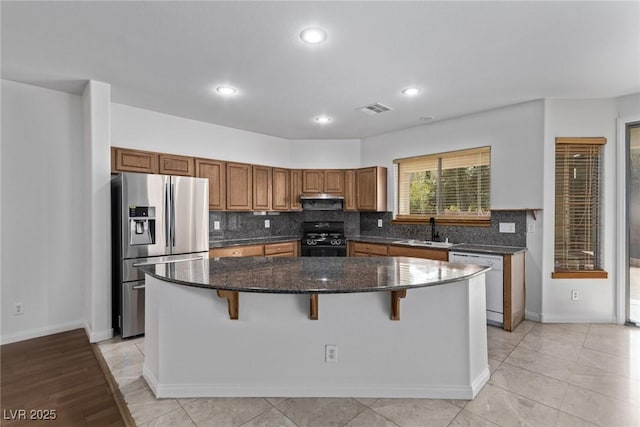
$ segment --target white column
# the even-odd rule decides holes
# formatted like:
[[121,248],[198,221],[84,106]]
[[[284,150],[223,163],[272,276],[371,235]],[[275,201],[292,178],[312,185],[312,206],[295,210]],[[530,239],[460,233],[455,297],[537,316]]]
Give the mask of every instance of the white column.
[[83,93],[84,155],[84,190],[85,246],[84,250],[85,306],[85,327],[92,343],[113,337],[111,322],[111,267],[110,182],[110,129],[111,125],[110,110],[110,85],[102,82],[89,81]]

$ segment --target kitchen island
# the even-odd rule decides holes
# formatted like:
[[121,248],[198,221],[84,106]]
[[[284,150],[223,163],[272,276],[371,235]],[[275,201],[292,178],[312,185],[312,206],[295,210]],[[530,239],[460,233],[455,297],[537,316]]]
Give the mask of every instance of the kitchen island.
[[146,331],[143,375],[157,397],[252,397],[406,397],[472,399],[489,379],[486,334],[484,267],[404,257],[379,257],[361,258],[339,257],[280,258],[251,257],[213,259],[146,266]]

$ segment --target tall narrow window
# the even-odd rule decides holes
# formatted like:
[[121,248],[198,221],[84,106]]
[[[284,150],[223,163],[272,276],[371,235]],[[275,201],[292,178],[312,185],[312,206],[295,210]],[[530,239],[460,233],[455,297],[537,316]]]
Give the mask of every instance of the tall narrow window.
[[423,221],[435,216],[439,223],[474,222],[489,224],[490,166],[490,146],[472,149],[393,160],[396,167],[397,196],[396,205],[396,221]]
[[555,189],[555,237],[554,270],[552,277],[557,278],[606,278],[607,274],[603,269],[602,261],[601,210],[602,151],[606,138],[556,138]]

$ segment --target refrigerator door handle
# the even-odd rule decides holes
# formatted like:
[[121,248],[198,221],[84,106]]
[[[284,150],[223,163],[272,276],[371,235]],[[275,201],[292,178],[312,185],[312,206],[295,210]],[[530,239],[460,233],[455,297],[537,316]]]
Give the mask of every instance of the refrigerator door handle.
[[141,285],[136,285],[131,288],[134,290],[143,290],[145,289],[145,285],[143,284]]
[[165,229],[165,247],[169,248],[170,244],[170,230],[169,223],[170,209],[169,211],[170,201],[169,188],[168,184],[165,184],[164,195],[165,205],[163,222]]
[[204,259],[204,256],[196,256],[194,257],[174,260],[154,261],[148,261],[135,263],[134,262],[133,267],[137,267],[149,265],[168,264],[181,262],[192,261],[200,260]]
[[175,202],[176,204],[175,195],[175,184],[172,183],[171,186],[171,238],[171,242],[172,246],[175,246]]

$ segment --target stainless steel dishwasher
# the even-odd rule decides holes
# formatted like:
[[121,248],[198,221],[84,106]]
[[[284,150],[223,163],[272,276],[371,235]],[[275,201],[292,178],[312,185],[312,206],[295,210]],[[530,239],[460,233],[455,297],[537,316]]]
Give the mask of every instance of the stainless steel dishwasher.
[[459,252],[451,251],[449,254],[449,262],[454,263],[460,263],[485,266],[491,267],[491,270],[486,273],[486,297],[487,323],[493,325],[502,327],[504,320],[503,281],[503,257],[496,255],[490,255],[466,252]]

